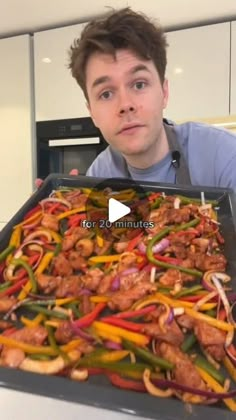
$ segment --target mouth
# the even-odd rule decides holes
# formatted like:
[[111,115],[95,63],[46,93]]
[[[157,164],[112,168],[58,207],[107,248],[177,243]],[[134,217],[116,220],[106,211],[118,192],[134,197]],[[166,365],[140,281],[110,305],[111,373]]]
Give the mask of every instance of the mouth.
[[123,127],[118,133],[119,134],[132,133],[143,127],[144,127],[144,125],[138,124],[131,124],[133,125],[128,125]]

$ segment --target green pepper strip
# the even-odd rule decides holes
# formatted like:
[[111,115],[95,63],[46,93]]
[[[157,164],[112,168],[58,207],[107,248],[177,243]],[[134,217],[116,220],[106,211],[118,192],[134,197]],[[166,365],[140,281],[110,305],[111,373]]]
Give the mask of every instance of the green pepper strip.
[[62,243],[58,242],[60,243],[57,243],[54,251],[54,257],[58,256],[58,255],[60,252],[62,248]]
[[179,232],[183,230],[187,230],[188,228],[196,226],[198,223],[199,225],[200,219],[198,218],[196,218],[194,219],[189,222],[178,226],[173,228],[174,233],[175,232]]
[[39,360],[46,361],[51,360],[51,357],[43,354],[31,354],[27,356],[29,357],[29,358],[33,360]]
[[196,286],[192,286],[192,287],[181,290],[180,292],[175,295],[175,298],[177,298],[185,296],[191,295],[200,290],[204,290],[203,289],[201,285],[194,285]]
[[79,360],[75,367],[88,367],[100,368],[114,372],[120,373],[122,375],[134,378],[142,378],[143,373],[145,369],[151,369],[153,368],[149,365],[141,363],[137,363],[119,362],[103,362],[92,358],[89,361],[89,357],[87,357]]
[[0,253],[0,262],[3,262],[9,254],[10,254],[15,250],[15,246],[13,245],[9,245],[11,246],[8,246],[5,250]]
[[151,210],[159,208],[160,205],[163,200],[163,199],[164,198],[160,197],[158,198],[154,201],[155,202],[151,204]]
[[71,309],[76,318],[81,318],[83,316],[81,312],[79,310],[77,306],[77,303],[75,302],[71,302],[73,303],[69,303],[65,305],[64,304],[65,308]]
[[11,285],[13,284],[11,283],[13,282],[10,281],[6,282],[0,285],[0,291],[2,291],[6,289]]
[[206,310],[205,314],[211,317],[216,318],[217,311],[214,309],[212,309],[207,311]]
[[224,384],[225,380],[225,379],[217,369],[215,369],[215,367],[204,358],[202,356],[198,355],[194,361],[194,364],[204,370],[221,384]]
[[152,366],[156,367],[157,366],[163,369],[169,370],[174,368],[174,364],[173,364],[168,361],[153,354],[148,350],[136,346],[132,343],[127,340],[123,340],[122,342],[125,348],[132,351],[135,354],[139,357],[147,362],[149,362]]
[[51,347],[56,351],[58,355],[62,356],[65,361],[69,362],[70,360],[69,356],[64,352],[61,350],[57,344],[54,334],[53,329],[52,327],[47,325],[46,328],[48,332],[48,340]]
[[155,265],[165,268],[177,269],[178,270],[191,275],[199,277],[202,277],[202,272],[193,269],[189,269],[181,266],[175,265],[157,260],[153,255],[153,253],[152,249],[156,242],[160,240],[170,232],[171,228],[169,227],[170,228],[167,227],[160,232],[152,238],[149,242],[147,246],[146,255],[148,260]]
[[[50,310],[38,305],[32,304],[28,305],[27,304],[28,309],[33,311],[34,312],[41,313],[51,317],[53,317],[61,319],[69,319],[69,315],[65,314],[65,313],[53,310]],[[26,307],[26,304],[25,305]]]
[[196,342],[197,340],[194,334],[191,334],[187,336],[182,344],[180,348],[181,348],[181,350],[185,353],[189,351]]
[[[201,204],[201,200],[200,199],[192,198],[185,197],[185,196],[178,195],[175,197],[178,197],[181,201],[182,204]],[[213,205],[218,205],[218,201],[214,200],[206,200],[205,199],[206,203],[211,203]]]
[[15,265],[17,268],[17,266],[21,266],[26,270],[29,277],[30,283],[31,281],[32,289],[32,293],[37,293],[37,282],[34,275],[33,271],[29,264],[25,261],[19,258],[20,259],[13,259],[11,262],[11,264]]

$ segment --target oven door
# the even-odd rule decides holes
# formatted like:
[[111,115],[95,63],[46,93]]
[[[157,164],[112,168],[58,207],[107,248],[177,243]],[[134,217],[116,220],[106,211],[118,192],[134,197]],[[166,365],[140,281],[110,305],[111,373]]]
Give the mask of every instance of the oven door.
[[99,137],[91,137],[89,138],[74,138],[52,139],[38,139],[38,151],[37,166],[38,170],[37,176],[43,179],[50,173],[63,173],[68,174],[70,170],[75,168],[78,169],[81,175],[85,175],[87,170],[98,155],[106,147]]

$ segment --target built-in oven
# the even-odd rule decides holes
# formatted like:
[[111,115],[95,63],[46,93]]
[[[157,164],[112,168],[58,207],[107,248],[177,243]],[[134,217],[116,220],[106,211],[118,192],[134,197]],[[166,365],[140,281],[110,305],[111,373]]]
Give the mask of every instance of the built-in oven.
[[107,144],[102,136],[101,132],[96,127],[89,116],[84,118],[47,121],[41,121],[36,123],[37,142],[37,176],[43,179],[49,174],[54,172],[67,174],[74,168],[78,169],[80,174],[84,175],[89,167],[96,158],[107,146]]

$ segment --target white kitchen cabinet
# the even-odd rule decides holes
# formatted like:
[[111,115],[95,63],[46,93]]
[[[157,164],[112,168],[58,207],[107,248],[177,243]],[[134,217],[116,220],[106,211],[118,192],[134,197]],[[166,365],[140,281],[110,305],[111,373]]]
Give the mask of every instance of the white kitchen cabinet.
[[[167,77],[169,81],[170,94],[168,106],[164,115],[170,119],[177,120],[195,119],[200,118],[221,117],[229,114],[229,89],[230,67],[230,22],[223,23],[175,31],[167,33],[167,40],[169,45],[167,55]],[[235,27],[235,45],[236,43],[236,25]],[[236,108],[236,95],[235,97],[235,110]],[[236,75],[234,75],[236,86]],[[236,44],[235,46],[235,56],[236,54]]]
[[84,117],[89,115],[83,93],[76,81],[72,76],[69,68],[68,70],[69,57],[68,52],[73,41],[80,36],[81,32],[86,23],[39,32],[34,34],[34,55],[35,77],[35,93],[36,115],[36,121]]
[[20,36],[2,39],[0,41],[0,55],[1,59],[0,72],[0,125],[1,129],[0,140],[0,195],[1,199],[0,212],[0,219],[1,223],[7,222],[18,210],[29,197],[32,192],[33,186],[33,152],[34,146],[33,133],[34,131],[32,98],[33,98],[31,87],[31,42],[29,34]]
[[236,115],[236,21],[232,22],[231,23],[231,81],[230,85],[231,89],[230,94],[230,114],[235,115]]

